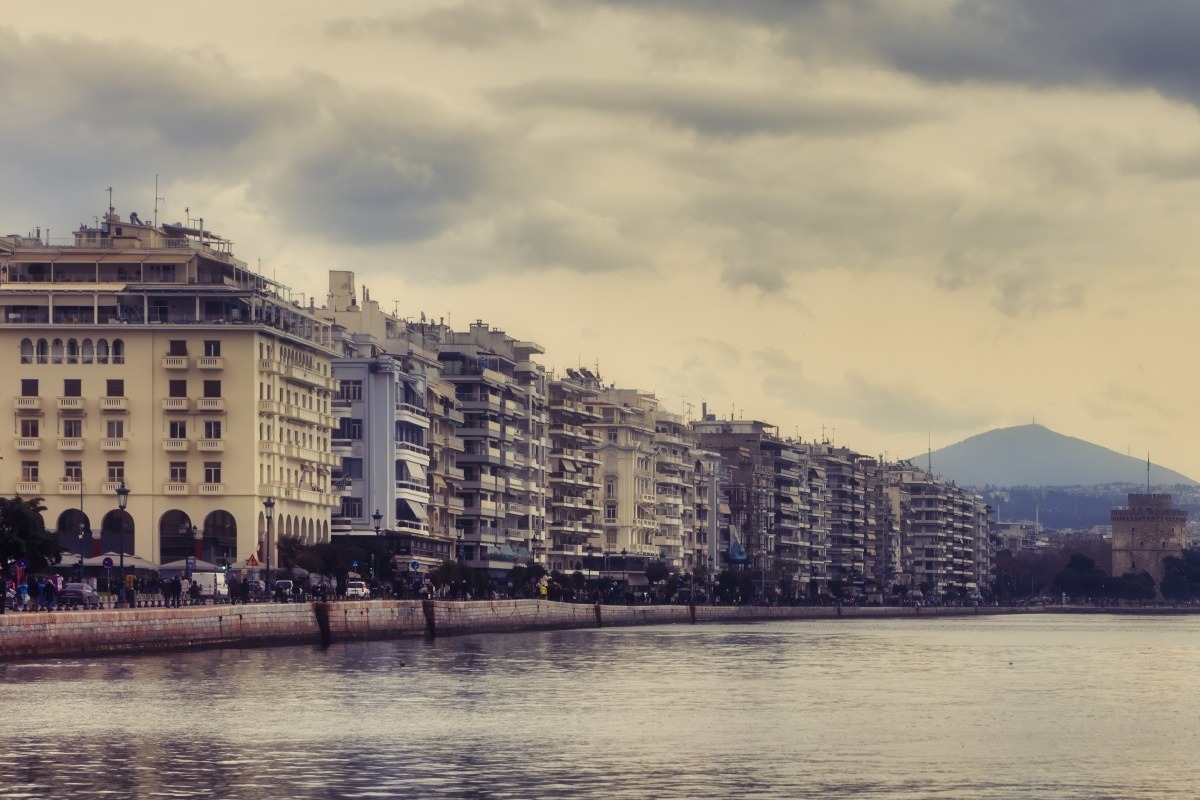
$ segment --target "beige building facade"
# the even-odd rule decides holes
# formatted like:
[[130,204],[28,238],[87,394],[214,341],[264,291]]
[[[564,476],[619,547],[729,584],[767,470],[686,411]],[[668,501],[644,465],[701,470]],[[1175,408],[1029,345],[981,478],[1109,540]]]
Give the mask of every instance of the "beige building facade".
[[[329,485],[333,349],[330,325],[293,301],[287,288],[252,272],[231,253],[233,245],[199,226],[145,224],[132,215],[124,220],[111,209],[95,227],[82,226],[67,243],[11,235],[0,240],[0,366],[10,378],[0,385],[0,404],[12,417],[0,470],[0,492],[45,498],[45,524],[71,552],[84,555],[125,550],[160,564],[191,556],[238,566],[265,558],[267,522],[263,501],[273,498],[272,542],[285,533],[311,543],[327,539],[334,498]],[[116,489],[123,483],[131,491],[126,512],[117,511]]]

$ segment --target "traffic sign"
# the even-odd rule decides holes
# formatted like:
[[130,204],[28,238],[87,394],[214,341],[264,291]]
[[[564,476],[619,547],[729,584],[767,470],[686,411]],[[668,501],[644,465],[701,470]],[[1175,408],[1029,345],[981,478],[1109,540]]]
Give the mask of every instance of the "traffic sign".
[[353,560],[352,561],[352,568],[356,570],[359,566],[359,562],[357,559]]
[[105,557],[102,562],[102,566],[107,569],[110,569],[115,565],[111,557]]
[[28,568],[28,561],[24,558],[20,558],[16,563],[17,568],[22,570]]
[[413,571],[419,571],[420,567],[420,563],[418,561],[414,561],[410,563],[410,569]]
[[188,557],[186,560],[186,566],[187,570],[192,571],[196,570],[196,561],[195,557]]

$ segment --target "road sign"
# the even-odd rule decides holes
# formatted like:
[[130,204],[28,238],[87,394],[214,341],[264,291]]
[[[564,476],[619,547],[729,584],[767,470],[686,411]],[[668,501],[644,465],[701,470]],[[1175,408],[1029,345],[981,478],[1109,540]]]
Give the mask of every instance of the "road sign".
[[195,557],[188,557],[186,560],[186,569],[189,571],[194,571],[196,568],[196,561]]
[[419,571],[420,567],[420,562],[414,561],[410,563],[410,569],[413,571]]
[[111,569],[114,564],[113,560],[109,557],[105,557],[102,562],[102,566],[107,569]]
[[255,554],[251,554],[250,557],[245,560],[244,565],[247,567],[257,567],[259,564]]
[[28,561],[24,558],[20,558],[16,563],[17,568],[22,570],[28,568]]
[[356,558],[355,560],[352,560],[352,569],[358,570],[357,569],[359,566],[359,562]]

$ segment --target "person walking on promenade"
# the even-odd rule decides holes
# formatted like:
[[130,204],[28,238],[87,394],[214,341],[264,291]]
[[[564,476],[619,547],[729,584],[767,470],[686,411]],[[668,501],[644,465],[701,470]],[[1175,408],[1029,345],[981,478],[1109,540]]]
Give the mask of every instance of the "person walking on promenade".
[[195,605],[200,603],[201,593],[201,588],[198,580],[193,579],[189,588],[189,597],[191,601],[191,604]]
[[53,582],[48,580],[43,583],[44,591],[45,604],[48,611],[52,611],[55,609],[56,597],[56,588]]
[[170,585],[170,603],[171,607],[178,608],[180,605],[182,593],[182,582],[180,576],[176,576],[172,578]]

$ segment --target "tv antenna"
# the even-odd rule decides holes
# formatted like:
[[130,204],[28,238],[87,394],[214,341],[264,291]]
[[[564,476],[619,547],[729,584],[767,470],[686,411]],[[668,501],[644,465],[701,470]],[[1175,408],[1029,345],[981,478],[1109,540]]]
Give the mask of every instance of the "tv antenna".
[[159,206],[159,201],[165,200],[165,197],[163,197],[158,194],[159,190],[159,175],[155,174],[154,218],[153,226],[157,228],[157,217]]

